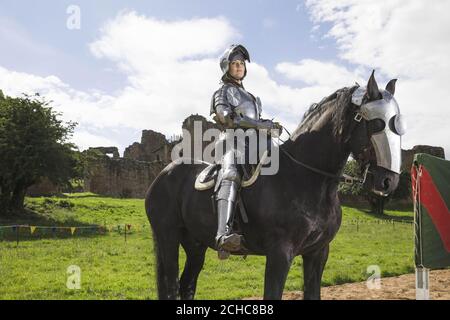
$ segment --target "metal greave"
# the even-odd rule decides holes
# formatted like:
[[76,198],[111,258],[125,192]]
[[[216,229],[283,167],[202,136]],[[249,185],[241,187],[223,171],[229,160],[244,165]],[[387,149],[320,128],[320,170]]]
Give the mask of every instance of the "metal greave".
[[232,231],[232,226],[235,214],[236,200],[239,186],[237,182],[233,181],[226,180],[222,180],[221,186],[218,193],[217,198],[218,227],[216,239],[217,243],[223,235],[229,235]]

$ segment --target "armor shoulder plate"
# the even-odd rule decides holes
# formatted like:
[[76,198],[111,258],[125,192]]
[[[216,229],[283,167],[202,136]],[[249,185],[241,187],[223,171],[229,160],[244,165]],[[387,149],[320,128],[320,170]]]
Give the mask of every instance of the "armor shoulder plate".
[[210,114],[216,113],[216,107],[219,105],[224,105],[228,107],[230,107],[229,103],[227,99],[227,90],[229,86],[230,85],[225,84],[221,87],[213,94],[211,102]]

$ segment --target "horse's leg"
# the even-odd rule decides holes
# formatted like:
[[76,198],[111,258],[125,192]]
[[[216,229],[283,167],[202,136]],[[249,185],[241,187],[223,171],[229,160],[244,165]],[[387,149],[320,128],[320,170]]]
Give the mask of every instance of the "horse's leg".
[[157,276],[158,298],[161,300],[176,300],[179,296],[179,283],[178,278],[179,266],[178,262],[179,256],[179,246],[180,244],[178,232],[171,231],[164,234],[154,234],[155,245],[157,261]]
[[321,281],[324,268],[328,258],[329,248],[329,243],[325,247],[312,253],[307,255],[303,255],[304,281],[304,300],[320,300]]
[[185,232],[183,235],[181,243],[186,253],[186,260],[183,272],[181,277],[180,284],[180,291],[181,299],[186,300],[190,300],[194,299],[196,288],[198,276],[202,269],[205,259],[205,255],[207,247],[197,242]]
[[266,259],[265,279],[264,286],[264,300],[278,300],[282,298],[285,283],[293,258],[291,250],[286,248],[276,248],[267,254]]

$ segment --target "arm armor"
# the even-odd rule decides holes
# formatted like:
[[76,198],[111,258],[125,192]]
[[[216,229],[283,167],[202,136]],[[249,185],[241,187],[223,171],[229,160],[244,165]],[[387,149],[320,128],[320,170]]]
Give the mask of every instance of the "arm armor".
[[233,118],[234,114],[231,106],[228,102],[226,96],[226,86],[222,86],[220,89],[215,92],[212,98],[210,114],[216,113],[216,115],[214,118],[216,122],[220,123],[227,128],[234,128]]
[[240,117],[235,117],[234,122],[237,127],[246,128],[253,128],[258,130],[263,129],[271,130],[273,128],[273,124],[272,121],[268,120],[259,119],[259,120],[252,119],[248,117],[244,116],[238,116]]

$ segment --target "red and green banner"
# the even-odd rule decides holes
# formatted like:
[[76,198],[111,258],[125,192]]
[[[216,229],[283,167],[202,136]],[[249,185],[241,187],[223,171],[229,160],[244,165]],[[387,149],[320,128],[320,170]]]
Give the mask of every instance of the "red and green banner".
[[444,268],[450,266],[450,162],[427,154],[416,154],[414,160],[411,170],[412,188],[414,202],[415,220],[415,262],[417,267],[422,267],[432,269]]

